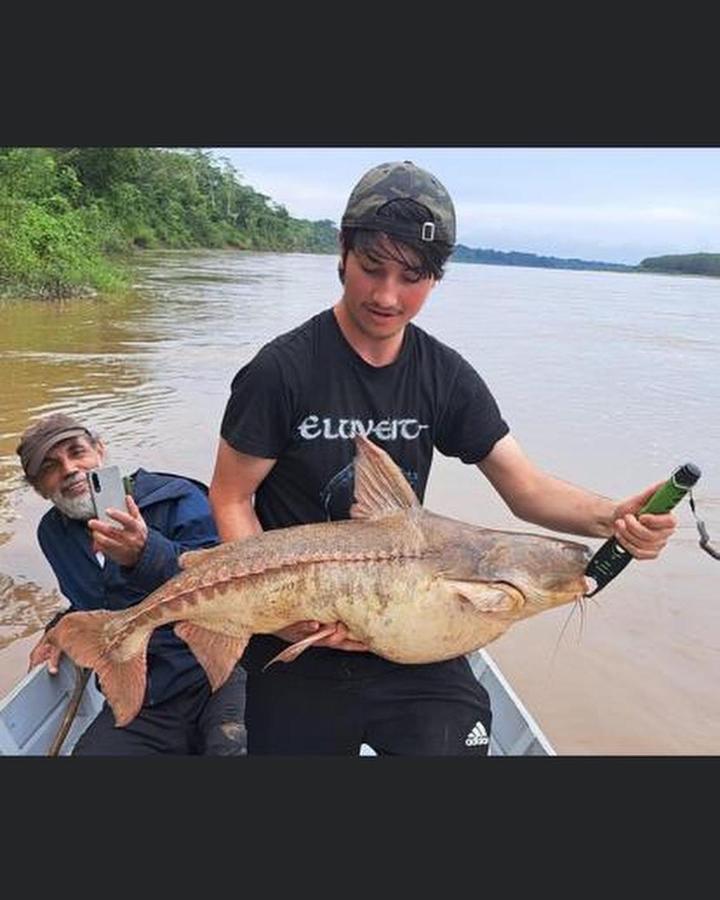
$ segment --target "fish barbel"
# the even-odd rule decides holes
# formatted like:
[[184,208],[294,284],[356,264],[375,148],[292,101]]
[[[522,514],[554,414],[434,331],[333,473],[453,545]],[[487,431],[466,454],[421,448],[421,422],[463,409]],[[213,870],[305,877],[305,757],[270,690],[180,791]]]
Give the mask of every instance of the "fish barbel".
[[422,507],[400,469],[383,449],[358,435],[354,462],[355,500],[349,520],[285,527],[205,550],[189,551],[180,556],[181,571],[136,605],[126,610],[67,613],[47,634],[47,639],[80,666],[94,669],[119,727],[127,724],[139,713],[146,690],[146,649],[154,628],[172,623],[204,669],[214,691],[226,681],[253,633],[272,633],[300,620],[317,620],[326,626],[286,649],[273,660],[291,661],[304,649],[335,630],[337,621],[346,624],[350,638],[367,644],[372,652],[399,663],[427,663],[456,657],[482,647],[503,634],[515,621],[581,598],[588,587],[583,576],[591,551],[583,544],[539,535],[490,529],[434,514]]

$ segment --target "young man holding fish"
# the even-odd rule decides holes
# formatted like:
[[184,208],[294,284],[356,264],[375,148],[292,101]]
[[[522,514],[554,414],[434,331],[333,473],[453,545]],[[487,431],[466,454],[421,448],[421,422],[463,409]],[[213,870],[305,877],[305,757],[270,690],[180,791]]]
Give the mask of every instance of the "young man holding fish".
[[[365,174],[352,191],[342,220],[340,278],[344,292],[334,306],[265,346],[234,378],[222,425],[210,498],[221,539],[226,542],[284,526],[349,518],[353,497],[354,435],[361,433],[385,448],[398,465],[422,502],[434,448],[478,467],[517,517],[551,530],[601,538],[613,536],[639,560],[657,557],[676,525],[672,514],[635,516],[657,485],[619,503],[555,478],[536,467],[513,438],[486,383],[459,354],[411,323],[438,282],[455,243],[455,213],[450,195],[433,175],[407,161],[379,165]],[[430,664],[398,664],[371,653],[340,622],[334,634],[319,639],[290,664],[262,667],[288,644],[319,635],[322,623],[306,620],[271,635],[254,635],[242,659],[248,672],[246,721],[250,754],[356,754],[363,741],[380,753],[412,755],[487,754],[491,724],[490,700],[473,675],[465,656]]]
[[[108,514],[122,529],[97,519],[86,478],[88,472],[103,465],[106,453],[104,443],[79,421],[61,412],[42,418],[26,429],[17,450],[28,483],[54,506],[43,516],[38,528],[38,541],[58,580],[62,593],[70,602],[70,609],[58,614],[46,627],[46,632],[69,611],[133,607],[179,571],[178,558],[183,551],[214,546],[219,541],[204,487],[188,479],[138,469],[132,477],[132,495],[126,495],[126,510],[111,510]],[[134,721],[117,729],[108,703],[77,742],[73,755],[142,755],[160,753],[222,755],[245,754],[244,705],[244,671],[238,666],[223,687],[213,695],[203,669],[185,644],[169,627],[154,632],[148,648],[147,686],[143,706]],[[42,637],[30,654],[30,668],[46,661],[51,674],[56,673],[61,651]]]

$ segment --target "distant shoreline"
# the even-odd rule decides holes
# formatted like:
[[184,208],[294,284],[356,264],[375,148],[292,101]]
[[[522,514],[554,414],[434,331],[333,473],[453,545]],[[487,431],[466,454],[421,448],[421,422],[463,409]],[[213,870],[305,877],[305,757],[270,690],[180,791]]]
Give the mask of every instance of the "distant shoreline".
[[681,274],[720,277],[720,254],[700,253],[696,254],[668,255],[646,258],[635,266],[624,264],[585,260],[574,258],[560,258],[515,251],[506,252],[480,248],[471,248],[458,243],[450,261],[461,263],[573,270],[637,272],[656,274]]

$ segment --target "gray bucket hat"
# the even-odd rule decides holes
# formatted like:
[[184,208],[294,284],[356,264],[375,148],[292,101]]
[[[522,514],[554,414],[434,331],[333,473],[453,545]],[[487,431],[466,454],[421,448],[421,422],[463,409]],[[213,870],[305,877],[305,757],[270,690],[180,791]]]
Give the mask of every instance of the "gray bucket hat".
[[[426,241],[441,241],[453,246],[455,242],[456,227],[454,205],[446,188],[429,172],[407,161],[382,163],[368,171],[353,188],[341,221],[341,227],[355,227],[381,231],[399,238],[411,238]],[[394,199],[411,199],[427,208],[430,217],[424,222],[389,219],[378,214],[384,205]]]
[[20,442],[16,450],[27,478],[32,481],[37,477],[46,455],[50,449],[58,443],[69,438],[84,435],[94,439],[93,433],[74,418],[64,413],[54,413],[43,418],[34,423],[23,432]]

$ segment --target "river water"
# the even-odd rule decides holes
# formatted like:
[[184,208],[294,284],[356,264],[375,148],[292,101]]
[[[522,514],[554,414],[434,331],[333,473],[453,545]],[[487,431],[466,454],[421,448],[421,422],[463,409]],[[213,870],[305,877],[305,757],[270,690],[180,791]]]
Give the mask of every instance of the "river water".
[[[41,414],[64,409],[96,427],[109,445],[110,461],[128,472],[137,467],[181,473],[210,481],[218,430],[232,375],[263,343],[331,304],[340,294],[333,256],[222,251],[144,253],[135,264],[135,289],[126,296],[57,302],[6,301],[0,311],[0,696],[24,675],[29,650],[62,598],[35,540],[35,526],[47,504],[22,482],[15,450],[22,428]],[[516,438],[535,461],[559,477],[615,498],[625,497],[666,476],[679,464],[692,460],[704,473],[694,492],[699,514],[720,546],[720,281],[704,278],[450,264],[416,323],[460,351],[488,381]],[[689,504],[677,507],[678,530],[659,560],[632,564],[581,612],[565,606],[521,623],[487,648],[560,754],[718,754],[720,744],[720,563],[701,551]],[[436,454],[425,503],[432,510],[491,527],[541,531],[515,519],[476,469]]]

